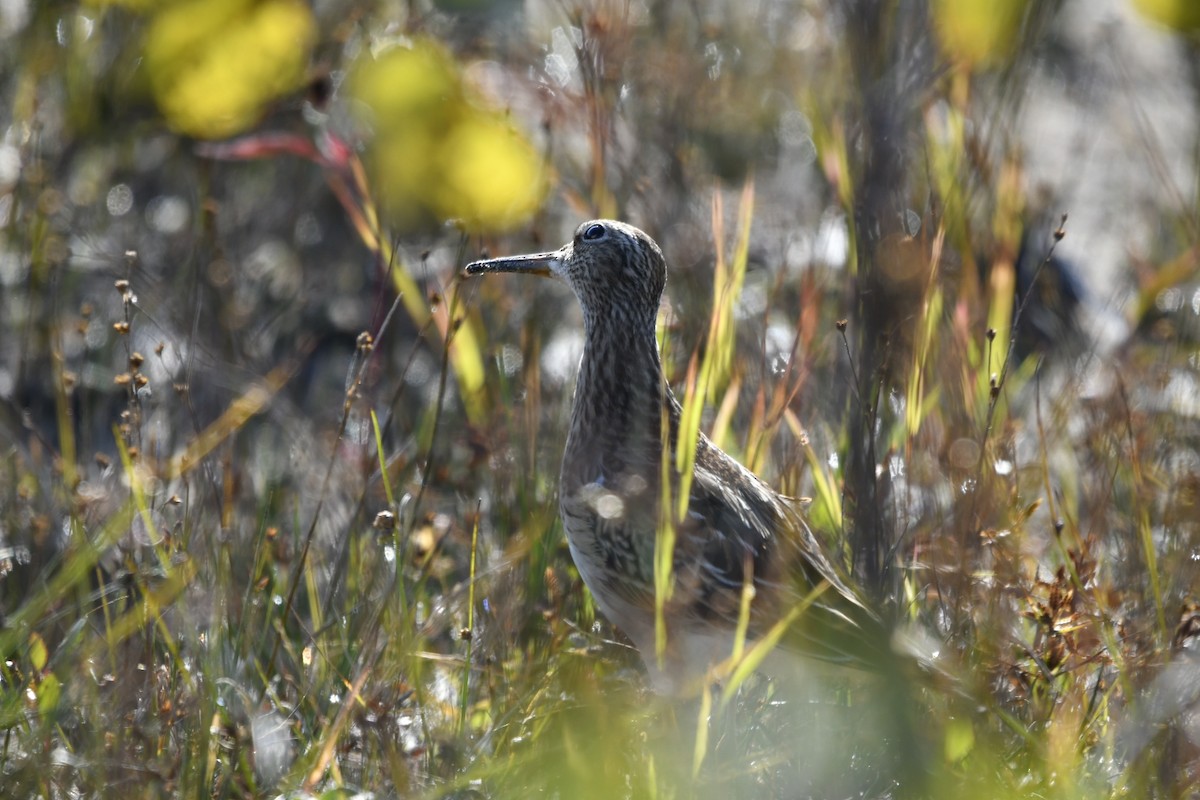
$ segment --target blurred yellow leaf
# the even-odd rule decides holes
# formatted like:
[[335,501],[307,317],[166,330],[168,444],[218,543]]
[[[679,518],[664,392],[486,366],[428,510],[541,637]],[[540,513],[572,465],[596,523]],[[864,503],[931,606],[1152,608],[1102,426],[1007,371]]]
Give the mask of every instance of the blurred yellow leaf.
[[394,47],[373,58],[366,56],[358,61],[349,79],[348,91],[372,112],[369,121],[378,136],[409,133],[412,127],[430,130],[448,127],[463,110],[465,100],[462,82],[452,55],[438,44],[429,40],[415,40],[410,47]]
[[1133,0],[1134,7],[1144,16],[1151,20],[1181,33],[1193,33],[1200,32],[1200,3],[1195,0]]
[[948,722],[945,731],[944,748],[944,757],[949,762],[956,762],[961,760],[971,753],[975,745],[975,737],[972,723],[968,720],[955,719]]
[[400,226],[410,226],[427,219],[456,219],[471,231],[509,229],[526,221],[536,210],[547,189],[542,160],[527,138],[470,92],[452,55],[436,41],[418,39],[406,47],[396,47],[375,57],[365,56],[352,71],[347,90],[358,102],[374,135],[368,158],[387,211]]
[[48,673],[39,683],[36,690],[38,712],[43,715],[51,714],[57,708],[61,695],[61,684],[53,673]]
[[99,8],[119,7],[128,9],[137,12],[145,12],[161,6],[170,1],[168,0],[87,0],[87,5]]
[[34,670],[39,673],[44,670],[48,661],[48,650],[42,637],[36,633],[31,633],[29,640],[30,650],[29,654],[30,662]]
[[1013,49],[1026,11],[1027,0],[935,0],[933,11],[936,31],[943,50],[949,57],[965,63],[969,67],[985,66],[1005,59]]
[[528,219],[536,210],[545,192],[540,158],[528,141],[503,119],[477,111],[459,123],[442,144],[439,158],[445,179],[436,183],[435,206],[440,216],[458,218],[471,230],[510,228]]
[[144,46],[145,65],[157,104],[172,128],[199,138],[223,138],[239,133],[256,122],[266,105],[303,84],[316,34],[315,23],[307,6],[299,0],[189,0],[160,10],[147,30]]
[[461,325],[455,334],[451,347],[451,356],[458,379],[468,416],[473,421],[482,419],[485,412],[482,406],[482,390],[485,379],[483,364],[483,359],[477,337],[469,325]]
[[368,162],[377,179],[383,207],[393,214],[402,227],[409,226],[418,219],[422,210],[428,208],[432,199],[430,192],[434,190],[433,183],[437,176],[434,167],[440,145],[433,130],[418,125],[402,134],[377,137],[372,144]]

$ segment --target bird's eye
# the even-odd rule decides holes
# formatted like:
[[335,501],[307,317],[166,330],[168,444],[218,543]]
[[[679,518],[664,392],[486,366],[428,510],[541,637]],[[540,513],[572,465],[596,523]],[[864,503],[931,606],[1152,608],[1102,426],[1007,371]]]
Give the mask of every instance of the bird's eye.
[[606,231],[605,225],[599,224],[592,224],[584,231],[582,237],[584,240],[591,241],[597,240],[603,237]]

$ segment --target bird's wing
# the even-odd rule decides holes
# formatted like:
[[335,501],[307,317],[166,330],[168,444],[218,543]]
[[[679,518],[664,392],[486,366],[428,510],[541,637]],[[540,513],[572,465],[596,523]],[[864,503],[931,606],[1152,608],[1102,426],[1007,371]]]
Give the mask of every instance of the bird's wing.
[[699,619],[736,621],[747,579],[752,579],[756,594],[751,626],[761,633],[799,603],[812,603],[787,639],[790,646],[811,656],[842,663],[870,661],[886,641],[880,622],[826,557],[810,529],[791,505],[745,468],[710,443],[702,442],[697,458],[688,515],[677,532],[677,571],[682,586],[693,591],[692,617]]

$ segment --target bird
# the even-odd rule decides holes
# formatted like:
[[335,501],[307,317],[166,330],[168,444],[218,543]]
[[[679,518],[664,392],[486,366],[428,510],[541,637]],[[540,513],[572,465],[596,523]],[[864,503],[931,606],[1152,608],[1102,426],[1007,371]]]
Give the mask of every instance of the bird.
[[[664,695],[693,695],[734,652],[736,638],[760,642],[790,613],[794,620],[784,640],[800,655],[851,666],[868,664],[880,648],[880,620],[832,563],[794,504],[699,432],[685,515],[674,521],[671,592],[656,609],[655,555],[666,497],[676,497],[684,483],[674,458],[680,434],[682,409],[665,376],[656,337],[656,321],[667,278],[667,264],[659,245],[642,230],[618,220],[598,219],[579,224],[571,241],[554,251],[473,261],[464,274],[523,273],[555,278],[568,284],[582,308],[585,333],[559,481],[559,509],[572,559],[602,614],[632,641],[644,661],[653,690]],[[655,635],[659,614],[666,632],[665,643]]]

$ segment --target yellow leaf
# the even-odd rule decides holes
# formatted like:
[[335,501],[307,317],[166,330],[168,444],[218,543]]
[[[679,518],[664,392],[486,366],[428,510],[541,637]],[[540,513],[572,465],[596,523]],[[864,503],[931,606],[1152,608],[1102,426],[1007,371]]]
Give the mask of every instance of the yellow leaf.
[[1134,0],[1133,4],[1141,14],[1155,22],[1182,33],[1193,33],[1200,32],[1200,4],[1194,0]]
[[1025,13],[1028,0],[936,0],[933,11],[936,31],[942,48],[950,57],[964,62],[968,67],[985,66],[1005,59],[1013,50]]
[[92,7],[99,8],[120,7],[136,12],[144,12],[149,11],[162,5],[169,0],[87,0],[86,4]]
[[156,102],[169,123],[174,129],[201,138],[223,138],[239,133],[255,123],[269,103],[304,84],[310,52],[316,37],[315,23],[307,6],[299,0],[191,0],[169,6],[157,13],[147,31],[144,44],[145,65]]
[[510,229],[528,220],[537,209],[545,193],[545,181],[540,157],[526,139],[503,119],[477,111],[457,124],[442,145],[440,159],[444,180],[438,183],[435,198],[436,208],[441,216],[461,219],[468,229],[478,230]]
[[44,670],[48,661],[48,651],[45,643],[42,637],[36,633],[31,633],[29,639],[29,658],[34,671],[39,673]]
[[526,137],[514,128],[502,115],[471,94],[452,55],[436,41],[417,39],[409,47],[396,47],[376,57],[364,56],[351,72],[349,89],[374,136],[368,156],[374,178],[391,218],[404,228],[432,219],[456,219],[469,231],[512,229],[531,218],[547,192],[547,180],[543,160]]
[[944,754],[946,761],[953,763],[962,760],[974,749],[975,739],[972,724],[967,720],[953,720],[947,724],[944,742]]
[[393,47],[374,57],[366,56],[356,62],[348,81],[348,92],[364,106],[369,115],[368,121],[377,135],[387,136],[397,133],[408,134],[413,127],[428,131],[447,128],[464,109],[465,97],[460,75],[452,56],[443,46],[430,40],[417,39],[408,47]]
[[371,149],[371,165],[377,178],[380,191],[381,205],[400,226],[406,228],[419,221],[422,213],[429,213],[430,189],[438,179],[434,165],[438,150],[437,138],[431,129],[416,126],[404,133],[377,138]]
[[41,715],[46,715],[52,712],[57,708],[61,695],[61,684],[53,673],[49,673],[39,682],[36,690],[38,711]]

